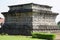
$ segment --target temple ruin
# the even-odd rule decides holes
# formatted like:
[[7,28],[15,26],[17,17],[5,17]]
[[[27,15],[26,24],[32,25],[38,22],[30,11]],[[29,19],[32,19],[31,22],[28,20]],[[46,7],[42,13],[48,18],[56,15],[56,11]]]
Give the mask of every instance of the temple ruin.
[[59,28],[55,22],[56,17],[58,14],[59,13],[52,12],[51,9],[53,7],[46,5],[42,5],[33,3],[29,3],[27,4],[23,4],[17,5],[7,6],[9,7],[9,11],[7,12],[2,12],[2,13],[5,17],[5,23],[3,27],[2,27],[4,31],[4,33],[11,34],[22,34],[27,35],[28,33],[28,35],[32,33],[30,32],[52,32],[50,33],[60,32],[59,29]]

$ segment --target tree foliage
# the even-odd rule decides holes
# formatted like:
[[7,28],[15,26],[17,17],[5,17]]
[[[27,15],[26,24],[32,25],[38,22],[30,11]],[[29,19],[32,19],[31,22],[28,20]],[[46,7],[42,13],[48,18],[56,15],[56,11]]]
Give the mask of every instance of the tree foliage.
[[60,28],[60,21],[57,23],[59,28]]

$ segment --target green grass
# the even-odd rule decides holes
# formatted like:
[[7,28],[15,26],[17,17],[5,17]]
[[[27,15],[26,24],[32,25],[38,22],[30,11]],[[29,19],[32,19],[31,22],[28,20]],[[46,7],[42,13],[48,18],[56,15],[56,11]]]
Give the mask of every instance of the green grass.
[[0,35],[0,40],[45,40],[43,39],[32,38],[32,36],[27,36],[15,35]]

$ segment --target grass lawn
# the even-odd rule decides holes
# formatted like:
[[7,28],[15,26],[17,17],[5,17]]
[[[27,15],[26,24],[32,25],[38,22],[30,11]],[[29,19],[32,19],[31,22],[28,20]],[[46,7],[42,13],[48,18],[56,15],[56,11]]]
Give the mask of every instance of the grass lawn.
[[42,39],[32,38],[31,36],[27,36],[15,35],[0,35],[0,40],[44,40]]

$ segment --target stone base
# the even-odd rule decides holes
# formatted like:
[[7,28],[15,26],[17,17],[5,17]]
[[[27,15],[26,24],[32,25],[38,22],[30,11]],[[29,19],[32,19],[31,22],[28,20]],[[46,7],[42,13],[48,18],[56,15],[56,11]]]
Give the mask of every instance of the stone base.
[[60,30],[56,30],[52,29],[53,30],[45,29],[46,30],[42,29],[34,29],[33,32],[41,32],[50,33],[48,32],[53,33],[60,33]]

